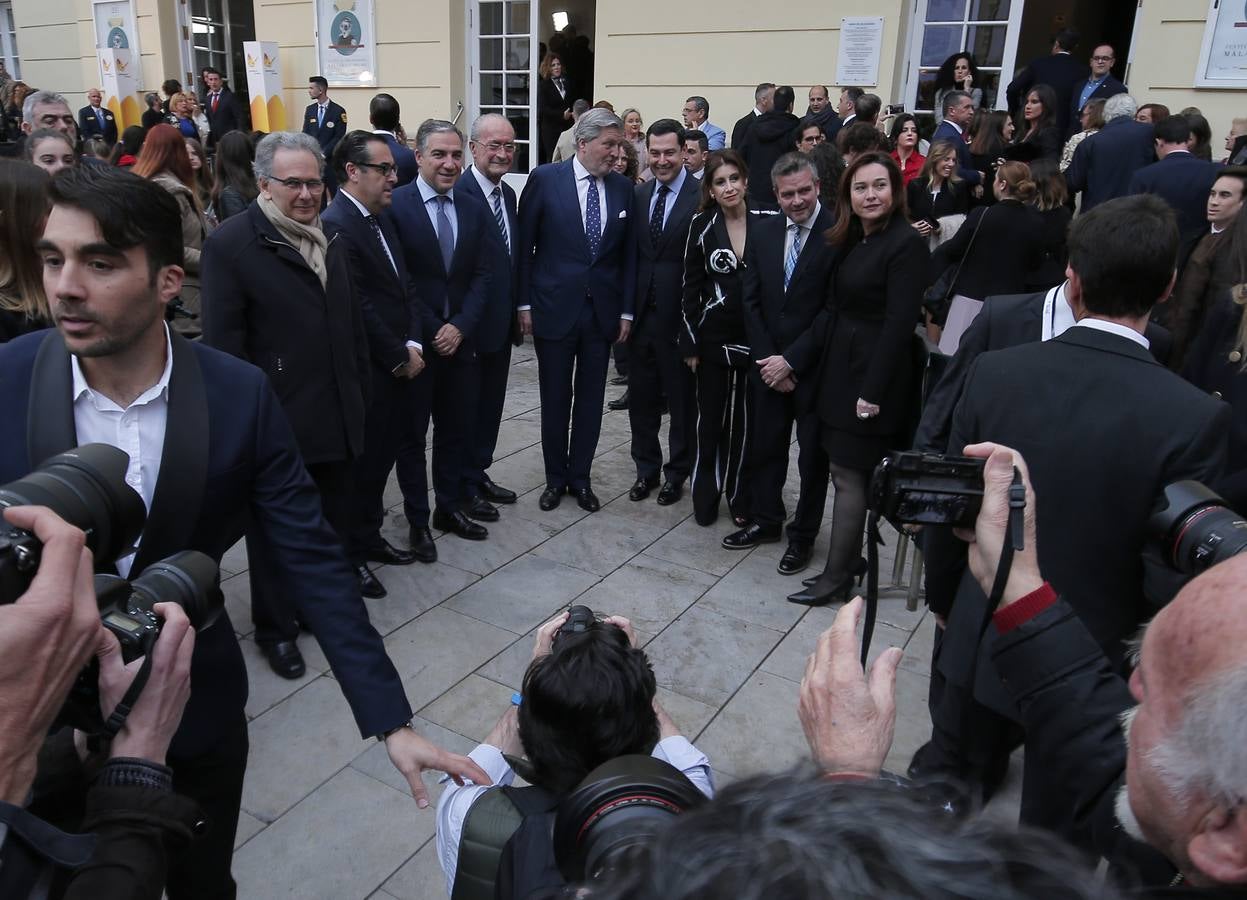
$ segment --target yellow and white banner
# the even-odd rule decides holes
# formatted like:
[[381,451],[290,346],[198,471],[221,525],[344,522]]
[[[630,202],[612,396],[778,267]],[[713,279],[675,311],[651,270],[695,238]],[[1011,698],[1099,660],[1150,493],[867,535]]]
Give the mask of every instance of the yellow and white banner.
[[139,88],[138,79],[138,57],[129,49],[109,48],[96,50],[100,74],[100,84],[103,95],[103,106],[112,113],[118,125],[119,132],[129,125],[140,125],[142,112],[137,96]]
[[243,43],[246,68],[248,90],[251,100],[252,129],[268,133],[287,130],[287,116],[282,97],[282,81],[277,42],[249,41]]

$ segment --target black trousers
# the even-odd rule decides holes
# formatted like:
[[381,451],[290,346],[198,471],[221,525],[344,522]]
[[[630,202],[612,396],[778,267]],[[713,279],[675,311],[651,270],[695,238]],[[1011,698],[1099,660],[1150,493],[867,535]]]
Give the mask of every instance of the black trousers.
[[[651,308],[630,337],[629,418],[631,429],[631,452],[639,480],[656,481],[661,468],[665,481],[681,485],[688,477],[692,467],[695,391],[693,375],[681,358],[675,334],[665,331],[655,309]],[[667,400],[669,412],[668,438],[669,458],[664,467],[660,435],[663,397]]]
[[364,451],[354,464],[354,489],[352,516],[349,532],[348,553],[354,565],[363,564],[368,551],[381,545],[380,529],[384,520],[384,490],[399,451],[415,426],[416,414],[417,384],[423,373],[414,380],[396,377],[374,365],[372,372],[371,402],[366,415]]
[[426,447],[427,432],[431,415],[432,395],[432,379],[428,368],[429,356],[427,347],[425,356],[426,368],[412,382],[411,410],[409,426],[403,433],[396,455],[395,466],[398,484],[404,500],[404,513],[411,527],[424,527],[428,525],[430,510],[429,504]]
[[813,411],[798,414],[795,393],[781,393],[766,387],[756,373],[750,373],[749,380],[753,401],[753,427],[751,431],[751,470],[753,474],[752,520],[765,527],[780,526],[787,516],[782,494],[787,475],[791,437],[794,423],[799,446],[798,467],[800,490],[797,508],[787,530],[789,541],[813,543],[819,531],[825,505],[829,478],[829,461],[821,443],[821,421]]
[[508,341],[500,350],[479,354],[479,399],[467,451],[469,462],[466,478],[470,493],[475,494],[486,479],[486,472],[492,464],[504,408],[513,345]]
[[[294,640],[299,632],[293,604],[285,591],[285,572],[276,568],[266,538],[255,529],[249,529],[246,536],[251,601],[256,643],[262,645]],[[319,490],[324,517],[345,547],[349,538],[353,516],[353,462],[348,460],[307,464],[307,471]]]
[[629,347],[628,343],[616,343],[613,347],[612,355],[614,360],[615,370],[618,376],[623,377],[628,377],[629,373]]
[[692,469],[692,497],[695,519],[700,525],[709,525],[717,519],[721,496],[726,494],[730,514],[747,518],[750,514],[752,486],[748,473],[749,443],[748,438],[752,404],[747,369],[729,365],[722,346],[699,348],[699,362],[695,377],[696,396],[695,429],[696,446]]

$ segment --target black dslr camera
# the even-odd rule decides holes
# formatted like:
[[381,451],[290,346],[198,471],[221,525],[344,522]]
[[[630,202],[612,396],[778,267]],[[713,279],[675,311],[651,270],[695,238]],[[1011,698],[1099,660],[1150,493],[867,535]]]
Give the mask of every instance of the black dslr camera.
[[896,527],[907,524],[944,525],[973,529],[980,510],[984,488],[983,477],[984,459],[942,455],[909,451],[891,453],[878,464],[871,479],[869,507]]
[[1159,544],[1167,565],[1183,575],[1193,576],[1247,549],[1247,521],[1225,505],[1225,500],[1197,481],[1184,481],[1167,486],[1148,523],[1149,532]]
[[[50,458],[25,477],[0,487],[0,509],[23,505],[44,505],[84,532],[87,545],[97,561],[111,561],[124,556],[140,536],[147,516],[142,498],[124,481],[130,458],[122,451],[107,444],[89,444]],[[196,551],[185,551],[149,566],[132,583],[114,575],[96,575],[95,586],[102,624],[118,638],[126,663],[145,655],[159,634],[161,621],[152,608],[158,602],[175,602],[182,606],[196,631],[213,624],[223,607],[217,564],[209,557]],[[33,533],[13,526],[0,518],[0,604],[13,603],[28,589],[40,565],[42,544]],[[94,734],[104,728],[99,706],[97,662],[93,659],[77,678],[57,721]]]
[[581,605],[574,605],[569,608],[569,614],[567,619],[554,634],[552,643],[557,644],[562,635],[575,634],[586,632],[595,622],[601,621],[589,607]]

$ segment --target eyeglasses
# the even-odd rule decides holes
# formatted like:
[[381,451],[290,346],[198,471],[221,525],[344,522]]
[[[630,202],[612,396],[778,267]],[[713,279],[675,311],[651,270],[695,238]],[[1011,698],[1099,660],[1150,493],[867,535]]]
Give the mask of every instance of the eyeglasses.
[[377,171],[384,177],[389,177],[389,175],[397,171],[397,165],[390,163],[385,163],[377,164],[365,162],[356,162],[352,163],[358,167],[373,169]]
[[513,142],[508,142],[504,143],[495,141],[491,141],[483,145],[486,150],[490,153],[497,153],[501,151],[505,151],[509,153],[514,153],[518,146]]
[[1094,62],[1112,62],[1115,57],[1111,56],[1094,56],[1090,58]]
[[305,187],[309,194],[316,194],[322,191],[324,187],[324,182],[318,179],[310,180],[303,180],[295,178],[288,178],[286,179],[272,179],[287,189],[296,193],[301,193]]

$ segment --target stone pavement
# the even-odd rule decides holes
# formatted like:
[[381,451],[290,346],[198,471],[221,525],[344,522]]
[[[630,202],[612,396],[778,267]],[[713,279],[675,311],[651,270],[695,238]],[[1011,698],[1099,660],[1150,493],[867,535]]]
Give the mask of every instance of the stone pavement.
[[[781,577],[775,569],[785,544],[768,544],[746,553],[723,550],[718,541],[733,527],[725,513],[714,527],[695,524],[688,495],[672,507],[630,502],[626,493],[634,479],[627,412],[606,412],[593,476],[602,511],[588,516],[568,497],[555,512],[541,513],[536,500],[544,486],[536,361],[528,344],[516,350],[493,478],[521,495],[517,504],[503,507],[486,543],[439,536],[437,564],[377,568],[390,596],[366,603],[405,684],[421,733],[450,750],[466,753],[485,736],[520,685],[536,627],[572,602],[631,618],[657,673],[661,700],[685,734],[710,756],[719,785],[754,772],[786,768],[808,753],[796,712],[799,682],[817,637],[831,622],[835,609],[806,609],[785,602],[804,576]],[[302,679],[287,682],[272,674],[252,639],[245,552],[241,542],[222,561],[223,587],[250,675],[250,755],[234,867],[240,898],[445,900],[445,882],[436,858],[434,809],[419,811],[381,744],[360,740],[349,710],[313,637],[299,639],[309,669]],[[902,589],[884,590],[873,648],[905,647],[898,683],[898,723],[889,767],[899,772],[929,733],[926,699],[933,627],[924,607],[908,612]],[[396,545],[407,540],[400,496],[391,482],[387,531]],[[887,530],[879,580],[889,583],[897,536]],[[810,571],[815,573],[827,553],[827,520]],[[795,444],[786,502],[795,507]],[[437,799],[437,776],[424,779]]]

